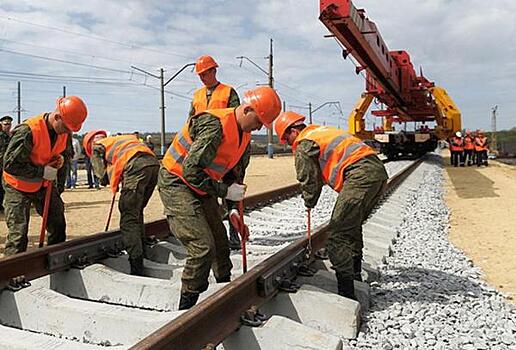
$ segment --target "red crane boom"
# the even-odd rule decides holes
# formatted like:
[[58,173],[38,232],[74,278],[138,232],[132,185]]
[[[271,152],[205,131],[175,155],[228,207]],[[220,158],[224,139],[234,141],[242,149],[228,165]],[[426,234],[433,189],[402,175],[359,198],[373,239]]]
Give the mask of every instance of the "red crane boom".
[[387,106],[386,110],[379,111],[373,111],[373,115],[388,117],[396,116],[402,121],[423,121],[434,120],[437,113],[428,89],[435,85],[422,75],[417,76],[408,53],[402,50],[390,51],[383,39],[375,23],[367,18],[363,9],[357,9],[350,0],[320,0],[320,20],[345,48],[343,52],[344,57],[350,54],[357,60],[360,66],[356,68],[357,75],[361,70],[366,70],[366,92],[372,95]]

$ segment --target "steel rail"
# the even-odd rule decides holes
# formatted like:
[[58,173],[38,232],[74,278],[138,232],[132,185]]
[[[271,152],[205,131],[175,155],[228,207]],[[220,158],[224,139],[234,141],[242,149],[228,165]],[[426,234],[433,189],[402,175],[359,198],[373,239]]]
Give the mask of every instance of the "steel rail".
[[[22,277],[24,280],[28,281],[68,268],[61,264],[56,268],[51,267],[54,265],[50,259],[51,257],[64,252],[72,251],[78,247],[84,246],[99,241],[121,240],[121,234],[120,230],[113,230],[111,231],[99,233],[65,242],[58,244],[0,259],[0,289],[7,287],[14,278]],[[296,184],[246,197],[244,201],[246,208],[252,208],[270,202],[276,198],[292,196],[299,193],[299,185]],[[165,218],[157,221],[150,222],[145,224],[145,231],[147,236],[154,236],[161,239],[167,238],[170,234],[169,226]]]
[[[270,293],[265,297],[261,291],[262,287],[260,283],[266,275],[269,275],[293,256],[305,251],[308,241],[306,237],[296,241],[262,262],[210,296],[186,312],[156,331],[133,346],[131,350],[158,349],[189,350],[196,349],[209,349],[213,348],[241,326],[241,317],[247,310],[259,308],[278,292]],[[388,179],[387,188],[387,193],[398,185],[423,161],[424,157],[417,160]],[[311,240],[312,248],[312,259],[315,252],[325,246],[328,229],[326,225],[313,232]]]

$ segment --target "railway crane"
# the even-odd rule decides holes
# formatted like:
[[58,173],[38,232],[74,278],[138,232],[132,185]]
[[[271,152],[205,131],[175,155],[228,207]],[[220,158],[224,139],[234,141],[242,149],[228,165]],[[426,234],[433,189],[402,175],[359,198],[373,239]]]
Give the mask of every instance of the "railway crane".
[[[365,90],[349,115],[349,132],[363,139],[373,139],[380,143],[380,151],[390,159],[394,159],[404,155],[420,155],[436,149],[438,140],[445,140],[461,129],[461,113],[444,88],[437,86],[423,75],[422,70],[417,74],[411,61],[409,53],[404,50],[390,50],[384,41],[375,23],[366,16],[364,9],[357,9],[350,0],[320,0],[320,20],[329,30],[334,38],[339,42],[343,49],[342,55],[346,59],[350,54],[357,62],[356,71],[357,75],[365,70]],[[373,100],[380,107],[370,113],[374,116],[383,118],[382,126],[367,131],[364,118]],[[412,131],[396,130],[392,124],[399,123],[406,125],[407,122],[419,123],[419,127]]]

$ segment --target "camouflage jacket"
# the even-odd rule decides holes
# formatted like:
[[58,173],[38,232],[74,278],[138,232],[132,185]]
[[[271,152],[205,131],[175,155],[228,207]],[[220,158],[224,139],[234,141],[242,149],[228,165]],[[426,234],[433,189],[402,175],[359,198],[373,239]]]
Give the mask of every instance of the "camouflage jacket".
[[302,140],[297,146],[295,154],[295,167],[298,180],[301,186],[302,194],[306,208],[313,208],[317,203],[321,193],[322,188],[324,184],[318,159],[319,159],[320,148],[316,143],[310,140]]
[[[30,127],[23,123],[16,126],[13,131],[3,160],[4,170],[15,176],[22,176],[28,178],[39,178],[43,177],[44,167],[33,164],[29,158],[32,152],[33,144],[32,133]],[[67,142],[67,148],[60,154],[64,157],[65,165],[73,156],[73,149],[71,141],[71,136],[69,136]],[[67,175],[67,167],[63,166],[58,172],[57,179],[57,188],[64,187]],[[57,139],[57,135],[54,130],[48,129],[52,147]],[[45,119],[48,115],[48,114],[45,115]]]
[[10,135],[7,133],[3,131],[0,131],[0,170],[3,169],[3,162],[4,156],[6,152],[10,139]]
[[[183,177],[187,180],[189,184],[213,196],[224,198],[227,193],[227,189],[230,184],[243,181],[250,158],[250,144],[235,167],[229,172],[225,176],[221,182],[216,181],[209,177],[203,170],[212,162],[216,155],[219,146],[222,140],[222,126],[218,118],[206,113],[202,113],[190,119],[189,134],[193,141],[188,154],[183,163]],[[159,186],[163,187],[173,185],[184,185],[183,181],[176,176],[167,172],[166,176],[160,178],[160,182]]]

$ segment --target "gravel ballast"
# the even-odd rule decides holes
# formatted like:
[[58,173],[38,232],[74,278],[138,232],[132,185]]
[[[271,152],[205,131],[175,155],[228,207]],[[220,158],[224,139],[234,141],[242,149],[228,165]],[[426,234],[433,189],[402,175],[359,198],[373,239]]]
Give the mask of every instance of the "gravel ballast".
[[399,211],[404,213],[403,221],[398,228],[399,236],[393,247],[393,256],[387,258],[387,264],[379,267],[381,275],[378,281],[371,284],[371,307],[363,316],[361,331],[357,339],[348,344],[359,349],[516,349],[516,308],[505,301],[503,296],[481,280],[481,273],[462,252],[454,247],[448,240],[449,212],[443,199],[443,168],[440,155],[432,155],[411,175],[421,179],[413,183],[405,207]]

